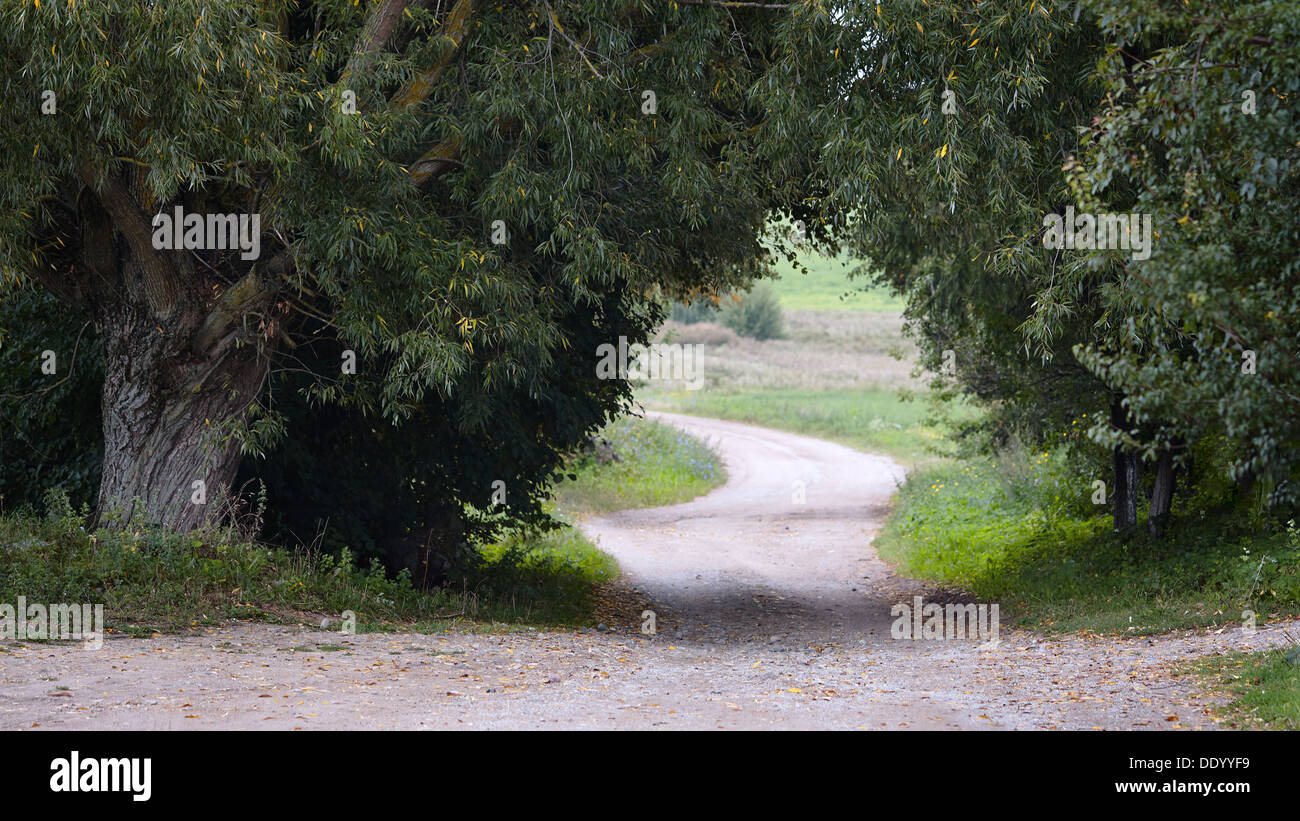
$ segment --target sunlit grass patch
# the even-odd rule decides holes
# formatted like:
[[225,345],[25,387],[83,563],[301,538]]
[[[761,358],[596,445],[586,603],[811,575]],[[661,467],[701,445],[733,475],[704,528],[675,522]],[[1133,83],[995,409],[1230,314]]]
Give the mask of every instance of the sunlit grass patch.
[[593,455],[586,455],[575,464],[573,470],[576,480],[561,482],[557,488],[557,504],[561,511],[576,513],[597,513],[620,509],[667,505],[687,501],[705,493],[725,482],[726,474],[719,457],[702,442],[670,425],[635,417],[622,417],[604,428],[599,435],[609,442],[618,460],[601,465]]
[[1231,515],[1178,522],[1164,539],[1152,539],[1141,530],[1115,535],[1107,507],[1085,512],[1078,496],[1092,491],[1088,484],[1066,474],[1060,457],[1027,455],[1028,464],[1009,482],[992,460],[940,463],[910,476],[897,498],[895,509],[875,544],[881,555],[903,574],[969,590],[985,600],[999,602],[1006,617],[1023,626],[1050,631],[1083,630],[1139,634],[1239,622],[1245,609],[1257,612],[1261,621],[1300,613],[1300,544],[1288,534],[1251,533],[1233,524]]

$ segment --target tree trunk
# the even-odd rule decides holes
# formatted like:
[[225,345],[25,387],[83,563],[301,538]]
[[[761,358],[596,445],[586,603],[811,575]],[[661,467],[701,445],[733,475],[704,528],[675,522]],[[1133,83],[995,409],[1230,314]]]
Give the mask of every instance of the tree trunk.
[[240,461],[239,442],[229,434],[228,423],[242,421],[268,371],[269,362],[251,346],[232,347],[212,361],[177,353],[177,335],[165,333],[130,306],[120,305],[99,312],[106,315],[100,323],[105,355],[105,379],[103,390],[104,461],[97,516],[100,525],[117,519],[185,531],[217,519]]
[[[280,325],[285,309],[276,303],[276,294],[292,261],[287,252],[249,262],[230,249],[159,250],[153,246],[150,213],[166,213],[173,203],[152,203],[140,170],[102,176],[87,160],[78,170],[84,185],[70,202],[81,223],[61,264],[36,273],[51,290],[93,319],[103,342],[105,374],[102,396],[104,446],[103,469],[95,524],[136,522],[185,531],[218,518],[240,460],[240,445],[230,427],[243,421],[269,373],[271,350],[284,332]],[[196,195],[176,202],[191,212],[240,212],[242,205],[208,202]]]
[[1148,530],[1153,537],[1159,537],[1163,535],[1169,519],[1175,487],[1175,479],[1172,451],[1167,450],[1162,452],[1157,464],[1148,517]]
[[[1118,531],[1126,530],[1137,524],[1136,502],[1138,487],[1138,460],[1136,454],[1127,451],[1121,446],[1116,446],[1113,453],[1114,469],[1114,529]],[[1120,400],[1116,399],[1112,407],[1112,423],[1118,427],[1125,428],[1127,418]]]
[[1137,462],[1137,455],[1116,446],[1114,456],[1115,469],[1114,516],[1114,529],[1125,530],[1137,524],[1136,502],[1138,481]]

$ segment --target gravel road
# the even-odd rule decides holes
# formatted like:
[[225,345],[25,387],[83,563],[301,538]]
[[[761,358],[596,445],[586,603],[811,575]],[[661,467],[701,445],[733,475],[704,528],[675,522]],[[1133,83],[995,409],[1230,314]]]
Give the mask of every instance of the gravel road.
[[[1169,674],[1184,658],[1217,650],[1281,645],[1298,624],[1269,625],[1248,636],[1236,629],[1145,638],[1074,636],[1047,638],[1002,627],[996,648],[974,641],[892,640],[892,605],[934,592],[890,572],[869,546],[903,470],[890,460],[811,438],[728,422],[664,414],[657,416],[707,440],[723,455],[730,476],[726,485],[689,504],[624,512],[582,522],[584,531],[618,559],[625,572],[627,611],[610,616],[611,631],[552,632],[341,635],[312,628],[233,623],[195,635],[108,640],[101,650],[0,641],[0,729],[446,729],[450,728],[737,729],[1165,729],[1214,727],[1205,698],[1193,694],[1193,682]],[[643,608],[655,611],[655,634],[640,632]]]

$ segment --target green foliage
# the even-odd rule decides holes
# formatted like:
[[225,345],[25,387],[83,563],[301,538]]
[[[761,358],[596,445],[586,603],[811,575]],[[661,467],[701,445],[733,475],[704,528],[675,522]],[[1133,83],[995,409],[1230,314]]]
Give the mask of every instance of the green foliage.
[[723,303],[719,317],[722,324],[739,334],[759,340],[778,339],[784,336],[784,328],[783,317],[779,300],[767,283],[757,283],[748,293],[734,294]]
[[[152,349],[158,356],[126,371],[127,355],[108,355],[107,366],[150,400],[146,412],[110,402],[105,415],[188,413],[180,398],[218,395],[210,367],[237,360],[252,371],[253,410],[241,395],[214,425],[239,436],[245,453],[267,451],[280,431],[300,432],[256,367],[296,373],[313,402],[355,407],[363,420],[415,421],[414,442],[444,410],[467,429],[480,430],[526,396],[540,414],[570,402],[595,406],[573,428],[603,422],[628,387],[567,380],[567,371],[590,369],[598,337],[643,342],[659,319],[659,301],[739,289],[768,268],[760,236],[772,211],[806,212],[804,187],[816,152],[811,114],[834,93],[828,67],[793,66],[793,53],[823,53],[836,28],[828,10],[719,9],[708,5],[581,2],[496,4],[465,1],[408,6],[392,27],[376,25],[389,4],[321,0],[309,3],[176,1],[125,7],[101,3],[7,5],[0,12],[0,52],[7,83],[0,90],[0,107],[11,113],[0,141],[4,156],[26,158],[0,172],[0,278],[33,280],[97,323],[105,346]],[[190,212],[260,213],[260,260],[247,261],[231,250],[150,253],[146,216],[179,206]],[[363,366],[351,379],[339,379],[338,361],[303,369],[297,350],[320,343],[355,352]],[[56,92],[57,113],[39,114],[46,89]],[[45,315],[31,337],[49,336],[57,326]],[[530,470],[546,458],[507,457]]]
[[468,565],[454,571],[452,589],[472,591],[475,596],[489,601],[508,602],[513,605],[530,604],[535,612],[538,603],[544,605],[545,620],[576,624],[587,624],[591,609],[593,588],[616,579],[619,571],[614,559],[591,544],[576,529],[566,528],[555,532],[511,534],[500,542],[484,547]]
[[[848,3],[843,16],[848,59],[856,68],[835,112],[819,118],[827,127],[820,220],[857,255],[880,267],[874,278],[908,298],[907,315],[937,389],[973,397],[985,406],[978,437],[990,452],[1014,438],[1047,445],[1087,412],[1092,446],[1079,442],[1072,453],[1081,463],[1098,464],[1116,447],[1153,460],[1167,452],[1185,467],[1200,438],[1227,438],[1228,475],[1246,484],[1260,478],[1272,504],[1294,501],[1300,448],[1295,405],[1297,292],[1295,131],[1300,13],[1292,3],[1143,2],[1087,0],[1069,11],[993,0],[981,3]],[[1135,259],[1130,249],[1045,249],[1044,218],[1070,207],[1092,214],[1150,215],[1155,233],[1151,259]],[[1247,356],[1255,356],[1256,374],[1242,372]],[[1249,90],[1257,110],[1244,111]]]
[[[355,405],[318,404],[307,399],[311,380],[292,370],[273,378],[270,393],[286,423],[286,438],[262,458],[245,462],[237,485],[265,483],[271,500],[266,535],[280,542],[313,541],[332,552],[347,544],[365,558],[378,557],[394,572],[405,566],[419,584],[437,584],[444,579],[438,565],[471,559],[474,545],[491,542],[511,530],[546,530],[557,526],[542,506],[568,454],[625,405],[626,384],[615,380],[601,380],[583,357],[566,357],[527,366],[546,391],[532,391],[513,384],[494,385],[490,394],[467,389],[449,397],[428,394],[399,425]],[[626,299],[611,295],[595,315],[574,307],[564,320],[575,350],[594,350],[608,334],[643,337],[647,327]],[[341,358],[338,344],[320,343],[295,351],[297,360],[318,373]],[[359,370],[384,367],[362,359]]]
[[[920,365],[933,375],[932,386],[944,395],[964,394],[986,407],[979,421],[993,444],[1015,435],[1046,442],[1082,413],[1108,409],[1111,400],[1103,384],[1072,357],[1071,345],[1089,339],[1100,316],[1096,300],[1083,285],[1064,295],[1053,289],[1055,259],[1041,243],[1042,218],[1068,200],[1061,163],[1080,148],[1077,126],[1090,120],[1102,95],[1093,70],[1100,38],[1090,19],[1073,20],[1069,13],[1002,0],[979,3],[847,4],[844,40],[856,44],[841,55],[855,69],[836,111],[820,119],[829,126],[821,168],[829,195],[821,201],[822,215],[855,258],[871,260],[871,268],[856,272],[906,297],[909,329],[920,347]],[[1029,322],[1045,306],[1058,307],[1050,333],[1035,334]]]
[[333,555],[310,549],[290,550],[258,544],[232,528],[216,528],[183,534],[148,528],[102,529],[88,533],[82,523],[86,510],[74,513],[59,492],[44,519],[29,513],[0,516],[0,601],[14,602],[20,594],[30,602],[103,603],[107,627],[115,632],[148,633],[157,630],[181,630],[233,618],[292,623],[327,616],[338,626],[344,610],[355,612],[359,631],[405,627],[436,631],[464,622],[528,623],[541,626],[589,623],[592,589],[617,573],[613,560],[571,529],[548,535],[513,535],[500,545],[489,546],[456,571],[455,586],[433,591],[415,589],[408,571],[391,578],[377,558],[363,564],[346,548]]
[[1233,653],[1208,658],[1191,667],[1191,671],[1203,675],[1216,690],[1226,691],[1232,698],[1228,704],[1215,707],[1217,712],[1227,720],[1232,728],[1300,730],[1300,666],[1290,660],[1296,654],[1296,646],[1286,648],[1254,653]]
[[[1294,410],[1300,387],[1300,331],[1293,320],[1300,311],[1300,239],[1296,203],[1300,196],[1300,152],[1295,133],[1300,114],[1300,9],[1292,2],[1253,2],[1228,6],[1209,2],[1145,4],[1096,0],[1081,5],[1100,20],[1105,37],[1144,58],[1136,61],[1110,49],[1099,63],[1109,100],[1090,129],[1077,184],[1081,203],[1110,200],[1151,218],[1157,233],[1150,261],[1115,260],[1116,252],[1080,252],[1067,268],[1066,288],[1087,268],[1109,261],[1123,273],[1102,295],[1111,314],[1147,317],[1109,346],[1093,341],[1081,347],[1080,359],[1128,397],[1129,412],[1137,423],[1165,422],[1146,446],[1166,446],[1176,440],[1223,433],[1239,446],[1229,470],[1233,477],[1265,479],[1274,503],[1300,501],[1300,420]],[[1107,444],[1123,440],[1126,432],[1099,427],[1095,437]]]
[[[34,288],[0,284],[0,431],[0,510],[25,506],[38,508],[47,488],[59,487],[79,506],[96,502],[102,458],[102,433],[100,421],[100,385],[103,379],[102,356],[98,336],[88,323],[49,294]],[[42,352],[54,351],[55,374],[42,373]]]
[[87,532],[82,523],[84,515],[55,505],[44,519],[27,514],[0,517],[0,600],[13,602],[19,594],[34,602],[81,602],[103,604],[108,628],[121,632],[185,628],[197,623],[212,624],[226,618],[274,620],[304,611],[329,613],[337,620],[343,610],[354,610],[362,621],[409,620],[437,615],[455,603],[445,595],[428,595],[412,590],[409,577],[389,581],[379,563],[358,567],[349,552],[336,557],[287,551],[254,544],[230,528],[184,534],[139,528]]

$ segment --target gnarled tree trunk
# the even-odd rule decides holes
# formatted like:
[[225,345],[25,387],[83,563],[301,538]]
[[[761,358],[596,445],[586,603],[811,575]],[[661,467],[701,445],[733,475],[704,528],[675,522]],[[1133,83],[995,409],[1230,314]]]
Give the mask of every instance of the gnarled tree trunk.
[[242,420],[268,373],[269,361],[252,346],[231,349],[211,360],[169,350],[178,337],[176,328],[170,337],[128,306],[118,305],[104,311],[113,316],[100,322],[105,358],[103,397],[104,462],[98,505],[100,523],[118,518],[185,531],[206,523],[221,513],[225,496],[240,461],[239,442],[229,434],[228,424]]
[[[269,373],[271,352],[281,335],[275,298],[291,259],[285,251],[268,259],[244,260],[236,249],[159,250],[153,246],[149,214],[162,209],[152,201],[140,171],[103,175],[87,162],[78,169],[82,185],[67,197],[79,231],[66,237],[67,254],[37,275],[48,289],[93,319],[103,342],[105,379],[102,392],[104,456],[96,522],[136,522],[184,531],[213,520],[238,468],[241,444],[231,434],[232,425],[243,421]],[[206,203],[195,193],[182,202],[186,212],[240,212],[242,203]]]

